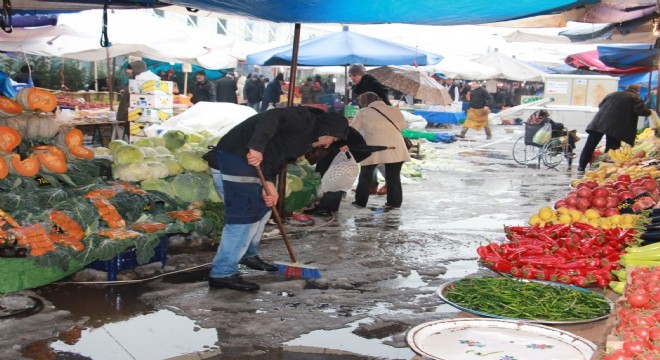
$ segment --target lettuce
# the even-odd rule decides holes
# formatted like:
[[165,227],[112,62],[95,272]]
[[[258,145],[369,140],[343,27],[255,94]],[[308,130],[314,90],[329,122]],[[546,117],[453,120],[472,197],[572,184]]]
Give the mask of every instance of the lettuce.
[[165,145],[164,145],[167,149],[172,150],[178,149],[184,145],[186,141],[186,134],[179,130],[167,130],[163,135],[163,140],[165,141]]
[[179,162],[184,169],[190,171],[200,172],[204,172],[208,171],[209,167],[207,162],[199,156],[196,152],[192,151],[186,151],[178,153],[177,157]]
[[113,153],[113,158],[114,162],[118,165],[124,165],[133,163],[142,162],[144,158],[144,154],[137,146],[131,145],[122,145],[117,147]]

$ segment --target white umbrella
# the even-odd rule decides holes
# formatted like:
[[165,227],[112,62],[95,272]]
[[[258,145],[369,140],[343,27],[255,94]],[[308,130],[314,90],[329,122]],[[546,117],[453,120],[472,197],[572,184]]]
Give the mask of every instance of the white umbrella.
[[499,72],[498,70],[492,67],[480,64],[465,58],[453,56],[447,56],[433,67],[434,72],[438,72],[443,74],[449,78],[455,78],[467,80],[482,80],[494,78]]

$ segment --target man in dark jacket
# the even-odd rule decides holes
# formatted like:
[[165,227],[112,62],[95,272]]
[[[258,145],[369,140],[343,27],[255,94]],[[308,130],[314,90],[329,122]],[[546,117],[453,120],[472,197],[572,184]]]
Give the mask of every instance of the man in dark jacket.
[[233,77],[229,72],[226,75],[217,81],[216,86],[216,92],[217,102],[225,102],[237,104],[238,103],[237,94],[237,84]]
[[[274,180],[282,167],[289,161],[302,156],[311,147],[329,147],[334,141],[347,139],[348,121],[341,115],[304,107],[269,110],[251,117],[237,125],[227,133],[205,159],[209,162],[216,190],[223,200],[225,208],[223,233],[218,251],[213,261],[209,281],[209,287],[226,288],[247,291],[259,290],[258,284],[243,280],[239,274],[238,267],[239,263],[256,270],[269,271],[277,271],[277,267],[262,260],[258,255],[257,249],[266,223],[270,217],[270,208],[277,203],[278,195]],[[255,167],[260,167],[267,181],[262,185]]]
[[259,112],[260,108],[260,104],[263,98],[264,94],[264,84],[260,79],[258,74],[253,73],[247,81],[244,88],[244,97],[247,101],[248,106]]
[[202,101],[209,102],[216,102],[216,86],[207,79],[206,74],[204,70],[199,70],[195,75],[197,81],[196,82],[193,89],[193,96],[190,101],[194,104]]
[[284,77],[283,73],[278,73],[274,79],[267,84],[264,94],[261,107],[262,112],[266,111],[270,105],[275,106],[280,100],[280,96],[282,92],[282,85],[284,82]]
[[633,146],[635,141],[638,119],[641,116],[647,116],[651,115],[651,110],[646,107],[643,100],[639,95],[639,86],[635,85],[629,85],[626,90],[612,93],[606,96],[599,105],[599,110],[593,119],[586,128],[587,133],[589,134],[579,159],[578,172],[584,172],[587,164],[591,161],[594,150],[604,135],[606,136],[606,143],[605,152],[611,149],[615,150],[621,147],[621,141]]
[[383,85],[371,75],[366,73],[365,67],[361,64],[354,64],[349,67],[348,73],[349,77],[354,84],[352,92],[353,99],[356,99],[360,95],[367,92],[372,92],[377,94],[381,98],[383,102],[389,106],[391,106],[388,96],[388,92],[385,86]]

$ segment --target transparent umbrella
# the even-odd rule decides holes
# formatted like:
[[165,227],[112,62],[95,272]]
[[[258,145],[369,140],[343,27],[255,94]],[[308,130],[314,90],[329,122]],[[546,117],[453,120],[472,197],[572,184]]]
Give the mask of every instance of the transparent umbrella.
[[446,105],[451,104],[452,100],[447,89],[432,78],[422,72],[415,70],[410,70],[393,66],[383,66],[367,71],[385,86],[429,103],[437,105]]

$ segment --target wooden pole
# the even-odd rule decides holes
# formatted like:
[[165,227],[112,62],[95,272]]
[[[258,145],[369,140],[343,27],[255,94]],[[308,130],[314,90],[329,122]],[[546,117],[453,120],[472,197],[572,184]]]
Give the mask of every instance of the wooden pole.
[[293,107],[293,102],[296,78],[297,66],[299,47],[300,38],[301,24],[296,22],[294,29],[294,39],[292,53],[292,58],[290,71],[291,71],[288,93],[287,107]]
[[105,46],[106,54],[108,81],[109,101],[110,111],[114,111],[114,81],[115,75],[114,71],[115,59],[110,57],[110,48]]

